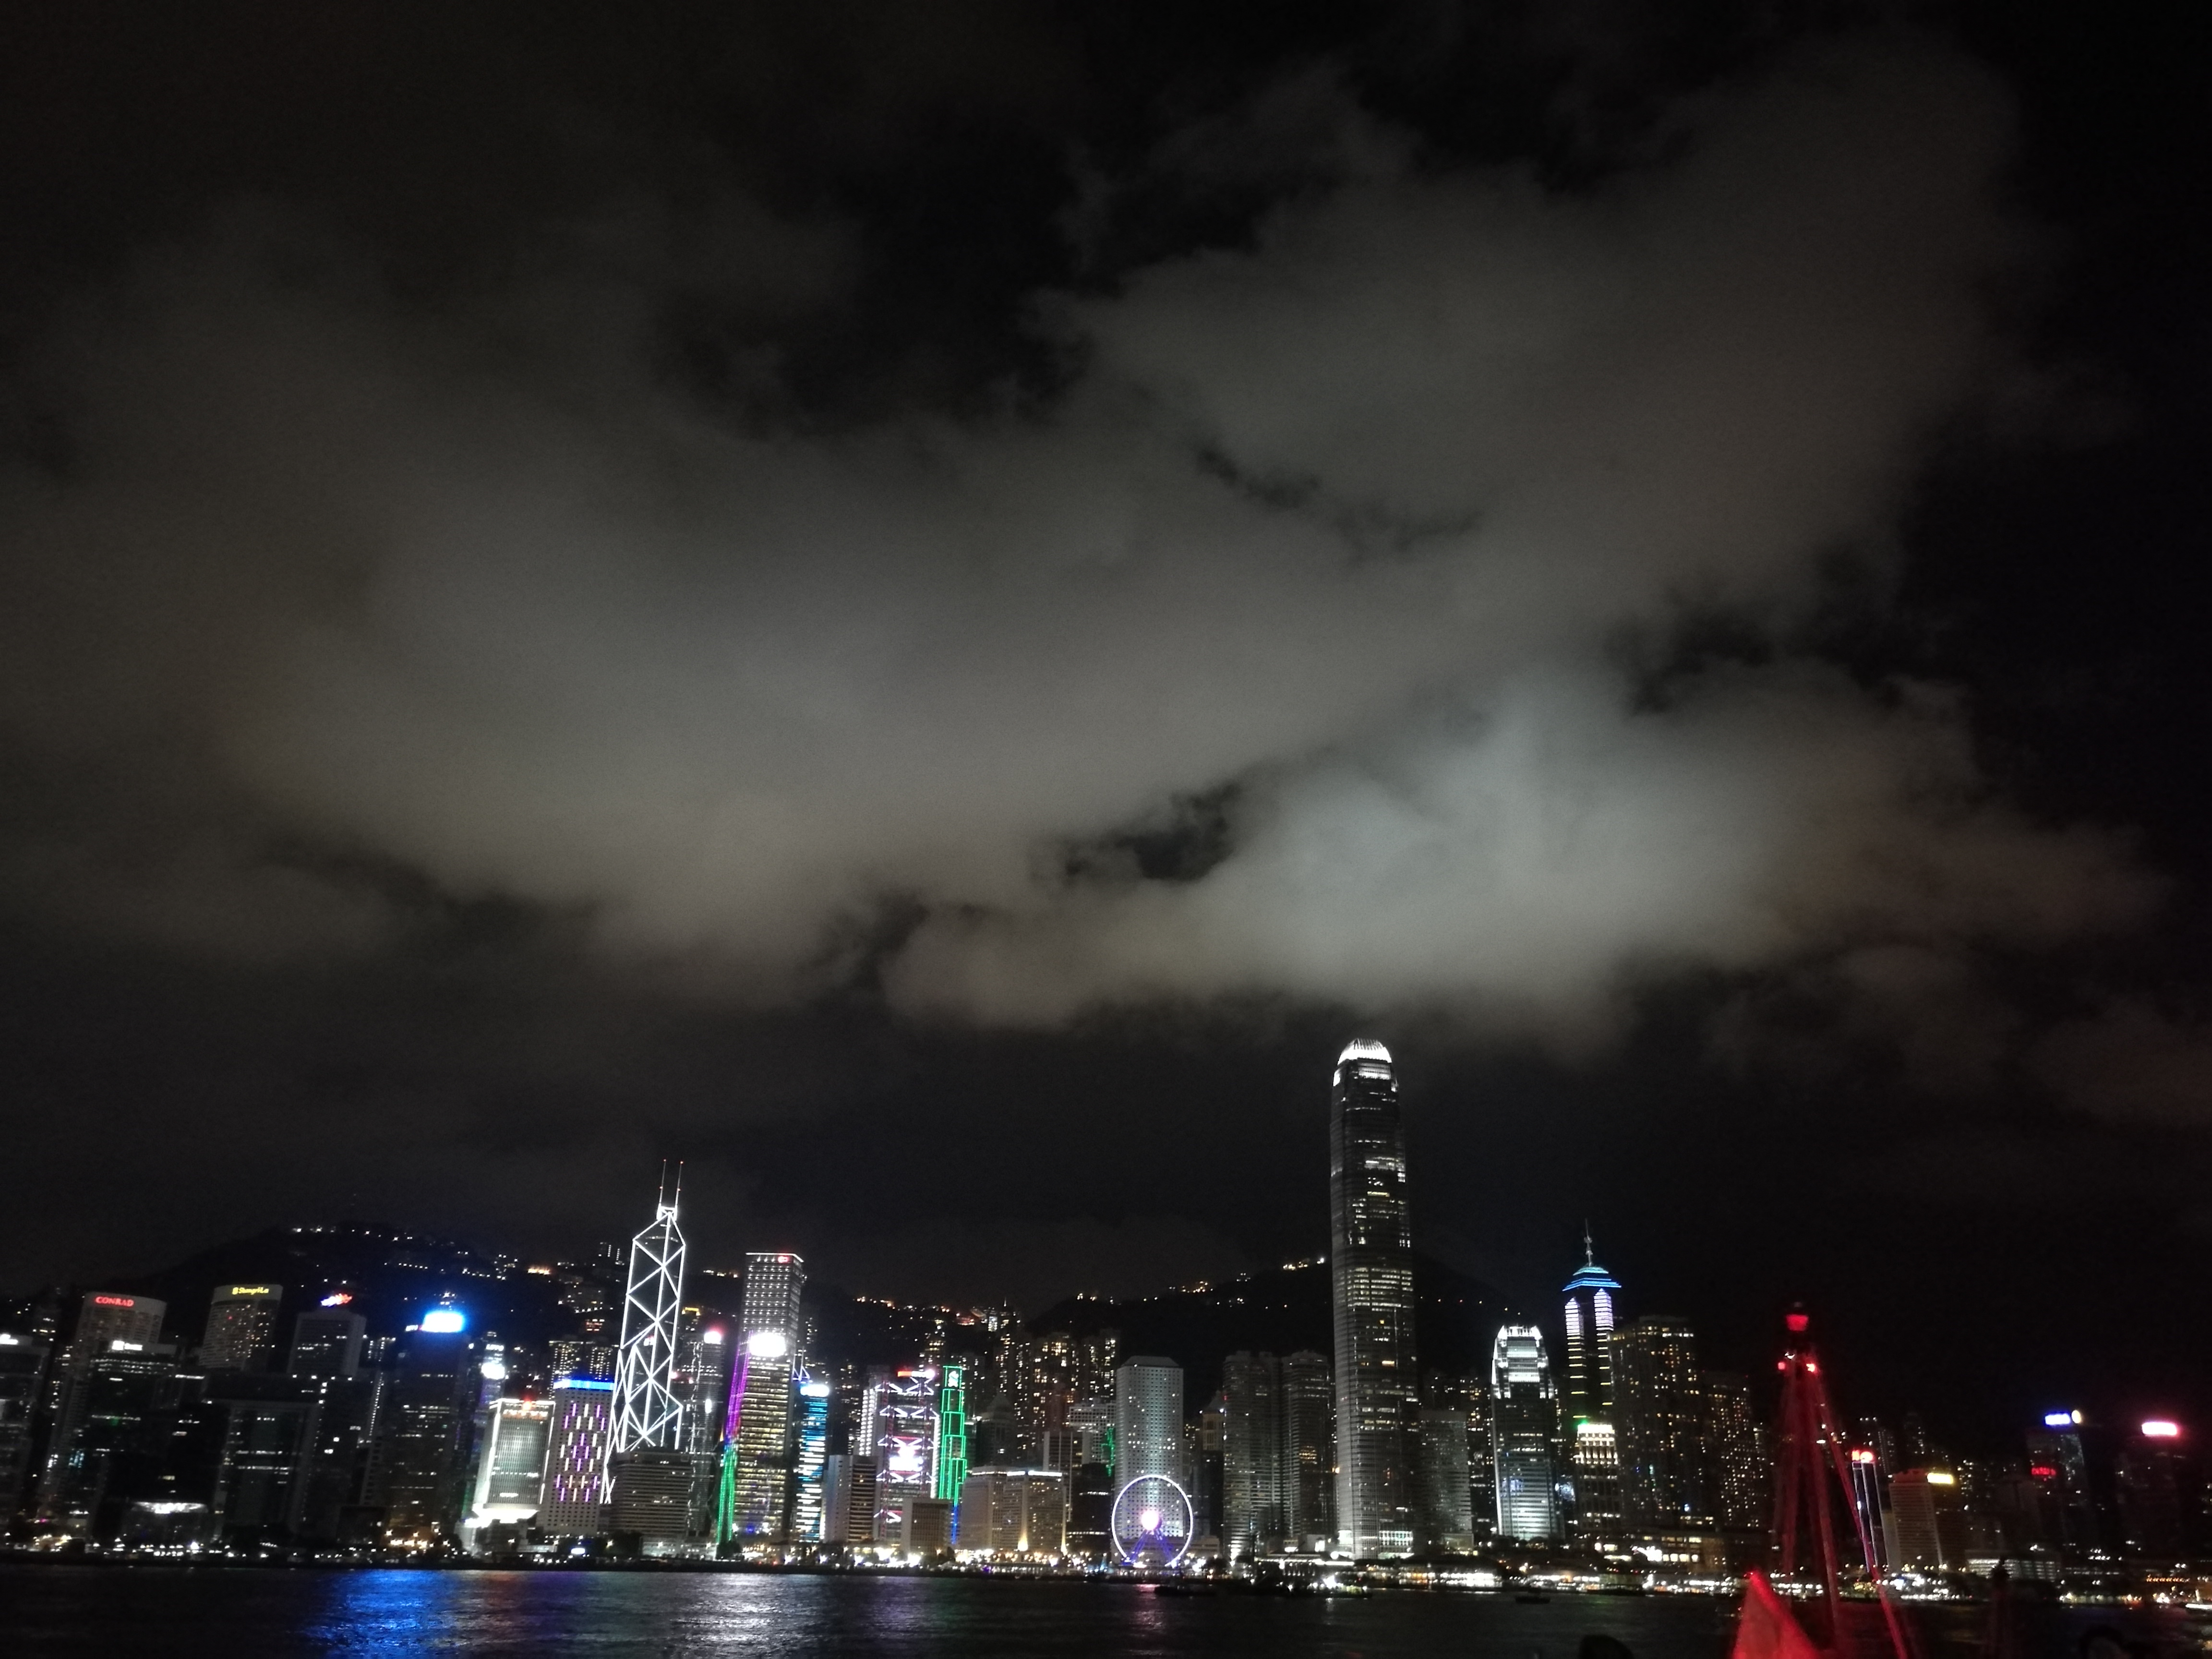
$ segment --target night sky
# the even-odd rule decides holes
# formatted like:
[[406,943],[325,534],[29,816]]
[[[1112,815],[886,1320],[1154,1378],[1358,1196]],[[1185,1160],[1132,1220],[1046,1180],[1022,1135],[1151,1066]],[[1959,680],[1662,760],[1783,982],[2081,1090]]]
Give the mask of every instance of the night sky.
[[1967,1439],[2056,1405],[2212,1415],[2199,1288],[2212,1236],[2212,847],[2205,563],[2212,463],[2212,51],[2196,8],[1774,4],[850,5],[15,7],[0,33],[0,1292],[128,1275],[269,1224],[374,1220],[533,1254],[583,1250],[645,1221],[659,1159],[681,1157],[696,1260],[792,1247],[840,1285],[930,1300],[1134,1292],[1323,1249],[1328,1073],[1347,1036],[1389,1041],[1403,1078],[1420,1248],[1547,1309],[1589,1221],[1630,1310],[1690,1316],[1717,1359],[1758,1367],[1788,1300],[1814,1306],[1846,1411],[1918,1407]]

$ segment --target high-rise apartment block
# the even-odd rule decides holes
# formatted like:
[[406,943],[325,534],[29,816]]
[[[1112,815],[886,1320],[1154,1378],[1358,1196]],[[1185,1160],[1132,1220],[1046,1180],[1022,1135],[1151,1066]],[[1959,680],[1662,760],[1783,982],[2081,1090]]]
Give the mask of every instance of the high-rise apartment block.
[[1761,1533],[1770,1524],[1766,1438],[1753,1409],[1748,1379],[1740,1373],[1705,1370],[1700,1374],[1710,1504],[1722,1529],[1741,1538]]

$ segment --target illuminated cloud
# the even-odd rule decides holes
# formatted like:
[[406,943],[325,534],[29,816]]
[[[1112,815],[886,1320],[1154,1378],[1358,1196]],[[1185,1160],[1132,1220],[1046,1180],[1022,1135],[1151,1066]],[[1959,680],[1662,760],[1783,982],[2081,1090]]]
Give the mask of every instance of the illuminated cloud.
[[[1931,687],[1868,687],[1811,659],[1802,644],[1838,555],[1879,573],[1902,493],[1935,431],[1972,405],[1994,359],[1979,295],[2014,252],[1991,189],[2007,146],[2002,103],[1980,74],[1925,51],[1804,59],[1765,84],[1677,112],[1674,143],[1583,194],[1547,193],[1522,171],[1425,172],[1368,125],[1331,176],[1266,215],[1252,243],[1136,270],[1109,297],[1039,296],[1036,322],[1075,367],[1047,405],[802,428],[775,417],[772,356],[728,404],[703,408],[656,378],[644,331],[665,268],[563,268],[482,315],[410,312],[295,231],[256,224],[162,264],[61,334],[43,371],[65,387],[79,459],[60,476],[13,477],[0,511],[20,560],[0,711],[58,774],[95,774],[125,757],[149,834],[58,830],[15,854],[17,901],[250,955],[371,948],[397,923],[346,874],[365,865],[572,915],[614,958],[771,1003],[833,985],[871,951],[898,1006],[962,1019],[1046,1023],[1117,1000],[1272,994],[1449,1011],[1546,1031],[1602,1031],[1622,988],[1678,967],[1752,969],[1852,949],[2049,944],[2139,915],[2150,892],[2108,844],[2033,827],[1988,796],[1954,708]],[[720,252],[764,316],[836,301],[838,234],[734,208]],[[1720,617],[1743,646],[1719,662],[1677,652],[1684,630]]]

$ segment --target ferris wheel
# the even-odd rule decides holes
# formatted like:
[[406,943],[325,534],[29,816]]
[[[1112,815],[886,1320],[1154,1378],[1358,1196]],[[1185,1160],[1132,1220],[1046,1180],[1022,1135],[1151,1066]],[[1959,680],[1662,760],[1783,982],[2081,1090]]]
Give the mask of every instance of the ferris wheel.
[[1163,1474],[1146,1474],[1134,1479],[1117,1494],[1111,1513],[1111,1535],[1117,1552],[1127,1565],[1140,1567],[1171,1567],[1178,1563],[1190,1546],[1194,1529],[1194,1510],[1188,1495],[1176,1481]]

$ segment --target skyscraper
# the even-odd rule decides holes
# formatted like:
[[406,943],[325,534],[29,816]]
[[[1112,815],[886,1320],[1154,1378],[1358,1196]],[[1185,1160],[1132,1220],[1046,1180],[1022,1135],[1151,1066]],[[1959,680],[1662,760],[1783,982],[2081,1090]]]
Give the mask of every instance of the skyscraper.
[[472,1419],[478,1380],[477,1349],[461,1310],[443,1304],[428,1310],[404,1335],[377,1426],[368,1501],[384,1506],[386,1540],[396,1546],[422,1549],[449,1540],[461,1519]]
[[160,1299],[112,1291],[94,1291],[82,1297],[72,1334],[50,1370],[46,1385],[47,1436],[38,1477],[37,1504],[42,1512],[51,1511],[58,1499],[62,1459],[82,1407],[76,1387],[87,1376],[95,1360],[112,1352],[149,1352],[158,1344],[167,1304]]
[[1917,1468],[1902,1471],[1890,1478],[1890,1491],[1895,1566],[1928,1570],[1964,1568],[1966,1558],[1964,1521],[1955,1474],[1948,1469]]
[[1218,1522],[1224,1554],[1233,1563],[1279,1546],[1285,1534],[1284,1474],[1283,1370],[1275,1354],[1240,1352],[1229,1355],[1224,1364],[1223,1397],[1224,1431],[1222,1513]]
[[283,1294],[282,1285],[263,1284],[220,1285],[214,1291],[198,1358],[199,1365],[207,1371],[264,1370],[274,1356],[276,1321]]
[[1334,1535],[1334,1383],[1331,1363],[1320,1353],[1300,1350],[1282,1360],[1284,1452],[1285,1540],[1303,1549],[1327,1548]]
[[1193,1510],[1193,1540],[1212,1540],[1212,1553],[1223,1553],[1222,1540],[1226,1526],[1226,1455],[1228,1449],[1228,1408],[1225,1393],[1219,1390],[1185,1428],[1184,1466],[1188,1477],[1185,1484]]
[[69,1416],[55,1425],[56,1450],[40,1508],[56,1532],[105,1539],[115,1536],[123,1510],[131,1503],[161,1497],[161,1477],[176,1417],[176,1357],[173,1345],[143,1344],[114,1337],[104,1352],[91,1356],[70,1387]]
[[341,1309],[313,1309],[296,1316],[287,1370],[295,1376],[351,1377],[359,1370],[366,1334],[365,1316]]
[[1341,1050],[1333,1079],[1330,1124],[1331,1265],[1334,1328],[1337,1415],[1336,1540],[1339,1552],[1360,1559],[1408,1553],[1414,1540],[1413,1455],[1419,1412],[1413,1319],[1414,1300],[1406,1158],[1395,1073],[1389,1051],[1379,1042],[1356,1039]]
[[1621,1287],[1607,1270],[1595,1263],[1593,1243],[1585,1227],[1585,1262],[1573,1273],[1563,1289],[1566,1348],[1565,1409],[1569,1422],[1613,1421],[1616,1400],[1612,1337],[1614,1327],[1614,1295]]
[[725,1438],[733,1356],[739,1344],[730,1340],[732,1324],[697,1306],[686,1306],[680,1316],[678,1354],[672,1385],[684,1413],[680,1443],[684,1450],[718,1461]]
[[1614,1338],[1616,1279],[1595,1262],[1592,1242],[1585,1226],[1585,1263],[1575,1271],[1563,1288],[1566,1352],[1565,1426],[1575,1491],[1574,1528],[1578,1537],[1592,1542],[1617,1537],[1622,1529],[1623,1509],[1617,1428]]
[[210,1508],[226,1535],[295,1534],[301,1531],[315,1450],[322,1438],[325,1379],[270,1376],[234,1370],[209,1373],[206,1396],[194,1417],[212,1430],[221,1425],[214,1479],[207,1490]]
[[12,1332],[0,1332],[0,1516],[13,1516],[30,1473],[33,1449],[33,1430],[50,1352],[46,1344]]
[[1115,1372],[1115,1498],[1109,1530],[1121,1558],[1132,1564],[1175,1565],[1192,1543],[1194,1516],[1183,1459],[1183,1372],[1173,1359],[1138,1355],[1122,1364]]
[[794,1468],[792,1538],[805,1542],[842,1541],[842,1537],[832,1538],[828,1528],[825,1481],[831,1383],[806,1376],[803,1370],[798,1389],[799,1413]]
[[1419,1460],[1417,1474],[1419,1540],[1422,1549],[1427,1553],[1467,1553],[1474,1545],[1468,1462],[1468,1415],[1463,1407],[1424,1408],[1420,1414]]
[[1614,1369],[1626,1514],[1636,1528],[1646,1530],[1699,1527],[1711,1521],[1705,1477],[1703,1406],[1698,1376],[1694,1332],[1681,1320],[1654,1316],[1640,1318],[1614,1335]]
[[1532,1326],[1502,1327],[1493,1345],[1490,1383],[1492,1458],[1498,1509],[1498,1532],[1501,1537],[1528,1540],[1556,1539],[1559,1532],[1553,1449],[1559,1423],[1559,1403],[1540,1332]]
[[591,1537],[603,1533],[608,1457],[612,1427],[614,1385],[610,1379],[571,1375],[555,1380],[539,1528],[550,1537]]
[[2122,1441],[2113,1463],[2113,1492],[2122,1540],[2130,1554],[2170,1564],[2195,1554],[2199,1544],[2204,1480],[2180,1425],[2168,1419],[2142,1422],[2137,1433]]
[[965,1477],[961,1504],[961,1551],[1005,1556],[1060,1556],[1066,1548],[1068,1479],[1058,1469],[990,1468],[976,1470]]
[[935,1369],[925,1366],[892,1370],[888,1368],[873,1369],[862,1400],[860,1453],[874,1460],[878,1509],[915,1497],[927,1497],[934,1492],[934,1463],[938,1441]]
[[1887,1571],[1897,1565],[1891,1558],[1894,1528],[1887,1483],[1875,1448],[1855,1445],[1849,1449],[1847,1463],[1850,1503],[1855,1512],[1856,1528],[1874,1557],[1868,1565],[1877,1571]]
[[957,1363],[945,1364],[940,1372],[938,1402],[938,1438],[933,1490],[933,1496],[958,1504],[969,1468],[967,1420],[966,1367]]
[[647,1448],[673,1448],[680,1437],[681,1408],[672,1387],[685,1253],[684,1242],[678,1224],[678,1192],[672,1198],[664,1188],[657,1196],[654,1220],[632,1239],[617,1369],[612,1450],[617,1455]]
[[553,1413],[551,1400],[496,1399],[488,1413],[484,1441],[478,1449],[477,1464],[465,1525],[473,1544],[487,1526],[526,1522],[544,1507],[544,1486]]
[[1173,1358],[1139,1355],[1124,1363],[1115,1372],[1115,1476],[1116,1492],[1143,1476],[1162,1476],[1182,1485],[1185,1473],[1182,1464],[1183,1372]]
[[2060,1410],[2045,1413],[2042,1429],[2026,1437],[2030,1474],[2040,1489],[2044,1534],[2072,1554],[2082,1554],[2099,1541],[2100,1531],[2091,1496],[2087,1461],[2082,1437],[2082,1413],[2077,1410]]
[[1709,1503],[1722,1529],[1747,1540],[1769,1525],[1766,1444],[1753,1408],[1748,1379],[1741,1373],[1705,1371],[1701,1376]]
[[741,1345],[733,1372],[723,1459],[724,1498],[719,1530],[721,1538],[778,1543],[788,1536],[790,1487],[794,1448],[793,1405],[805,1272],[803,1261],[793,1253],[748,1252],[739,1328]]
[[1492,1440],[1489,1390],[1487,1383],[1469,1379],[1467,1383],[1467,1421],[1471,1526],[1479,1542],[1496,1536],[1498,1514],[1494,1449]]

